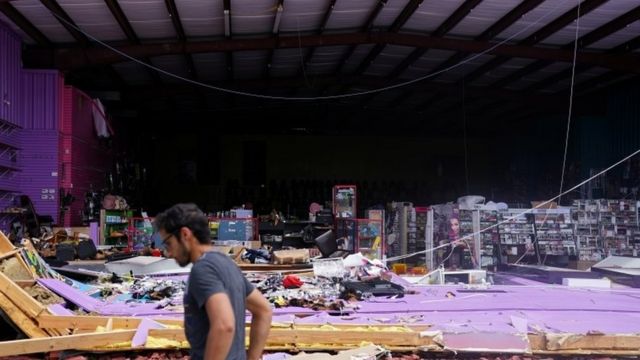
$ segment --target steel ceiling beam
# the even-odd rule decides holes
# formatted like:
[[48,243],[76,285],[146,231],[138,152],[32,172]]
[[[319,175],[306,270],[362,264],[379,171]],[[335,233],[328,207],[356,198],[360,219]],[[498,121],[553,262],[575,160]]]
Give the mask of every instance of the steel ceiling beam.
[[81,32],[82,31],[77,30],[78,26],[55,0],[39,0],[47,9],[53,13],[58,21],[72,36],[80,45],[84,47],[88,46],[89,42],[88,37]]
[[[278,0],[278,2],[275,9],[276,11],[274,18],[274,23],[272,29],[273,34],[271,35],[274,37],[279,37],[279,25],[281,17],[284,11],[284,0]],[[268,50],[267,56],[267,60],[265,65],[264,76],[265,78],[269,78],[273,60],[274,50],[276,49],[272,48]]]
[[[326,28],[327,24],[334,9],[337,0],[331,0],[329,5],[323,16],[320,26],[316,34],[321,35]],[[299,76],[303,74],[304,70],[310,63],[315,53],[316,47],[311,47],[307,52],[305,56],[298,72]]]
[[[301,47],[365,44],[391,44],[405,46],[455,50],[476,53],[487,51],[488,54],[564,62],[572,62],[573,52],[569,50],[516,45],[504,45],[494,48],[492,43],[476,41],[407,34],[389,33],[381,32],[379,33],[357,33],[347,34],[313,35],[303,37],[291,36],[287,37],[256,39],[241,39],[179,43],[146,44],[117,46],[118,50],[122,51],[134,57],[155,56],[186,53],[226,52],[250,50],[267,50],[271,48],[296,48]],[[70,47],[53,49],[29,49],[25,51],[26,58],[36,64],[52,65],[46,61],[48,56],[56,67],[63,70],[68,70],[85,66],[116,63],[125,60],[118,54],[106,48],[88,48]],[[607,53],[581,52],[578,56],[578,62],[625,72],[640,72],[640,63],[637,56],[629,54],[613,56]]]
[[[576,18],[578,7],[577,5],[554,20],[518,43],[518,45],[530,46],[542,41],[573,22]],[[510,58],[504,57],[497,57],[479,67],[471,73],[465,76],[467,81],[471,82],[510,60]],[[584,16],[604,3],[609,0],[584,0],[580,6],[580,17]],[[524,71],[518,75],[526,74]]]
[[[130,43],[136,45],[140,44],[139,39],[124,12],[120,6],[117,0],[104,0],[111,13],[118,23],[121,29],[125,34]],[[118,77],[114,78],[118,86],[119,87],[126,86],[126,82],[119,75],[115,69],[108,67],[109,76],[112,77],[118,74]],[[150,77],[157,83],[161,83],[161,79],[155,70],[145,67]],[[151,61],[147,56],[140,59],[147,64],[151,64]]]
[[[472,8],[479,4],[482,0],[467,0],[454,11],[431,35],[437,37],[443,37],[463,19],[470,12]],[[428,48],[416,48],[399,64],[392,70],[388,76],[391,79],[397,78],[400,74],[425,54]]]
[[[583,48],[587,47],[600,40],[624,28],[628,25],[640,19],[640,5],[632,10],[601,26],[578,39],[578,47]],[[526,89],[528,91],[537,91],[548,87],[572,75],[572,69],[570,68],[553,75],[539,82],[534,84]],[[576,75],[588,70],[592,67],[583,65],[579,65],[576,69]],[[574,42],[570,42],[563,47],[567,48],[571,48],[574,46]]]
[[[364,24],[361,28],[360,31],[364,33],[369,31],[375,20],[379,14],[386,4],[388,0],[378,0],[378,1],[372,12],[369,15]],[[336,73],[341,73],[345,64],[346,64],[348,60],[353,54],[356,48],[356,44],[351,44],[339,62],[335,71]]]
[[[223,0],[223,14],[225,25],[225,37],[227,41],[231,41],[233,35],[231,17],[231,0]],[[230,50],[225,50],[226,54],[225,59],[226,59],[227,79],[233,79],[233,60],[232,49],[228,49]]]
[[0,3],[0,11],[17,26],[37,43],[39,46],[48,47],[52,46],[51,41],[37,28],[16,9],[9,2],[5,1]]
[[[165,0],[165,4],[171,18],[178,40],[183,43],[187,41],[187,38],[180,18],[178,10],[176,5],[175,0]],[[197,73],[192,56],[185,53],[184,55],[187,66],[188,72],[191,79],[198,79]]]
[[[387,31],[391,33],[397,33],[413,14],[423,1],[424,0],[410,0],[408,4],[404,7],[402,11],[394,21]],[[362,74],[381,52],[384,49],[385,45],[381,44],[377,44],[369,53],[363,60],[357,68],[355,72],[356,75]],[[477,1],[482,1],[480,0],[474,0]]]
[[105,0],[105,2],[110,11],[118,23],[120,27],[127,37],[130,43],[139,44],[140,42],[138,37],[123,11],[120,6],[117,0]]

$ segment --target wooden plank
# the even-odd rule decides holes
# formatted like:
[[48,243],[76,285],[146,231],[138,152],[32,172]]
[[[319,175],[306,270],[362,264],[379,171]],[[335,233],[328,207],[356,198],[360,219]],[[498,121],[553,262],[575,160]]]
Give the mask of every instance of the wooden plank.
[[[94,330],[99,326],[105,327],[111,318],[113,328],[118,329],[136,329],[142,318],[128,317],[117,317],[95,316],[62,316],[46,314],[41,314],[37,319],[39,326],[45,328]],[[166,325],[179,326],[183,326],[183,319],[151,319]]]
[[3,259],[8,258],[15,255],[19,253],[19,249],[15,249],[8,252],[4,253],[0,255],[0,260],[5,260]]
[[530,344],[530,348],[533,352],[538,351],[545,351],[547,350],[546,345],[546,339],[544,335],[542,334],[528,334],[528,339]]
[[39,328],[35,321],[26,315],[8,298],[4,294],[0,293],[0,307],[7,315],[16,326],[30,338],[41,338],[50,336],[45,331]]
[[636,350],[640,349],[640,335],[590,335],[568,334],[546,334],[546,348],[552,351],[579,350]]
[[36,353],[77,349],[88,349],[96,347],[103,347],[114,343],[130,341],[135,333],[135,330],[119,330],[110,332],[62,336],[56,337],[0,342],[0,356],[18,355]]
[[15,248],[11,242],[1,230],[0,232],[0,254],[4,254],[10,252],[15,249]]
[[162,338],[170,340],[182,342],[182,341],[186,341],[186,337],[184,329],[149,329],[148,334],[151,337]]
[[381,346],[420,346],[433,344],[433,340],[428,337],[421,338],[418,332],[364,331],[331,331],[298,329],[272,329],[267,340],[268,344],[280,343],[311,344],[321,343],[330,344],[358,344],[365,340]]
[[35,318],[46,310],[44,306],[37,301],[32,297],[23,289],[16,284],[4,274],[0,272],[0,291],[13,302],[27,315],[32,318]]

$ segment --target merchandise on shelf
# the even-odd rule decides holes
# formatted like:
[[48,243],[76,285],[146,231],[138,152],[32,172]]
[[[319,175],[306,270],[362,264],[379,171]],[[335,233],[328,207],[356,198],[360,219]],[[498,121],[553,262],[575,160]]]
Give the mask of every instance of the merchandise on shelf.
[[573,233],[573,226],[571,221],[569,208],[556,208],[554,209],[538,209],[534,210],[535,227],[536,232],[537,246],[541,256],[576,256],[576,242]]

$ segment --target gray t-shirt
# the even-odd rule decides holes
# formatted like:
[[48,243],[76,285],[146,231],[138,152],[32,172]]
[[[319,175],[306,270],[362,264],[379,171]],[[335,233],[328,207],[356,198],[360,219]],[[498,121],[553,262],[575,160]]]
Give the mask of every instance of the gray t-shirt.
[[245,278],[236,264],[224,254],[216,252],[207,252],[194,264],[190,273],[186,292],[184,296],[185,332],[191,347],[191,360],[203,359],[210,325],[205,307],[206,301],[213,295],[219,293],[227,293],[233,308],[236,323],[233,341],[227,360],[246,360],[245,339],[245,304],[246,298],[254,289],[253,285]]

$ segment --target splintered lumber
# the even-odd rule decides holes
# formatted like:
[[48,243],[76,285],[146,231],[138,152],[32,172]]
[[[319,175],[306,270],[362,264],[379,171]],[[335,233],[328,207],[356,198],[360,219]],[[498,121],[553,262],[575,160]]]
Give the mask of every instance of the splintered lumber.
[[3,232],[0,231],[0,254],[4,254],[9,252],[15,249],[14,245],[11,242],[6,236]]
[[[113,329],[136,329],[140,323],[142,318],[126,317],[87,316],[73,316],[75,315],[64,316],[45,314],[41,314],[37,319],[39,326],[44,328],[65,329],[95,330],[99,326],[105,327],[110,319]],[[179,326],[183,325],[183,319],[153,319],[153,320],[166,325]]]
[[591,350],[616,350],[620,351],[629,350],[634,350],[640,354],[640,335],[628,335],[624,334],[614,335],[601,335],[561,334],[546,334],[546,349],[561,352],[569,350],[580,350],[584,351]]
[[35,321],[27,316],[8,298],[4,294],[0,293],[0,307],[20,330],[30,338],[40,338],[50,336],[45,331],[41,329]]
[[135,333],[135,330],[118,330],[109,332],[62,336],[54,337],[0,342],[0,356],[18,355],[75,349],[87,349],[91,348],[104,347],[114,343],[130,341]]
[[19,250],[17,249],[15,249],[4,253],[0,252],[0,260],[2,260],[6,258],[8,258],[15,255],[19,253]]
[[26,291],[16,284],[4,274],[0,272],[0,292],[2,293],[14,303],[28,316],[35,319],[37,316],[46,311],[45,307],[28,294]]
[[347,345],[357,345],[364,341],[371,342],[383,346],[425,346],[434,344],[433,340],[429,337],[421,337],[419,332],[408,332],[386,331],[382,330],[376,331],[340,330],[336,331],[303,329],[272,329],[267,340],[267,344],[324,344]]

